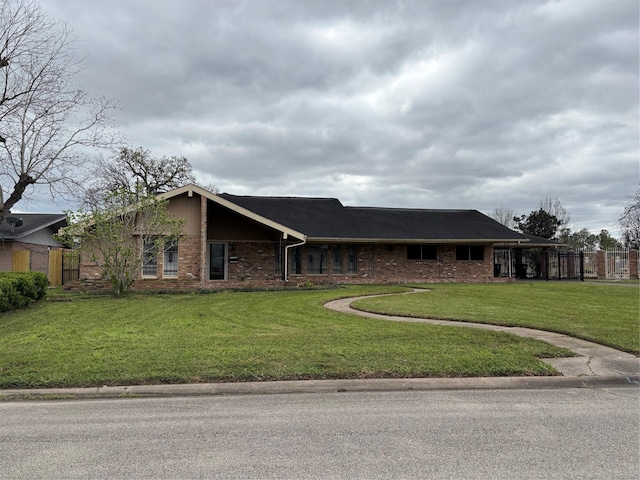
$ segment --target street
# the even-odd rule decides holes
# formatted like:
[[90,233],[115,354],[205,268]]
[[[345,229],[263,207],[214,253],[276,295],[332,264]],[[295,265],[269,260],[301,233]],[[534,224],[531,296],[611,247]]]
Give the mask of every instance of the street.
[[635,479],[640,475],[640,390],[636,387],[593,389],[479,390],[225,396],[62,401],[14,402],[0,403],[0,479],[67,478],[113,479],[118,478],[298,478],[494,478]]

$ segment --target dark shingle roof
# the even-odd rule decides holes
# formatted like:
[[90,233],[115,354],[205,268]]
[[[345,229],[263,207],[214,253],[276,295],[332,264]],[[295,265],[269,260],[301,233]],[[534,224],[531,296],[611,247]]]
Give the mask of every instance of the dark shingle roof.
[[476,210],[439,210],[363,207],[344,207],[339,200],[330,198],[237,196],[224,193],[220,197],[259,215],[305,234],[308,238],[319,239],[325,238],[330,239],[432,241],[522,241],[527,239],[523,236],[511,230]]
[[5,218],[0,225],[0,239],[7,240],[16,240],[45,228],[52,227],[56,230],[67,225],[66,214],[34,214],[16,213],[8,215],[8,217],[16,217],[22,220],[22,225],[18,226],[13,230]]

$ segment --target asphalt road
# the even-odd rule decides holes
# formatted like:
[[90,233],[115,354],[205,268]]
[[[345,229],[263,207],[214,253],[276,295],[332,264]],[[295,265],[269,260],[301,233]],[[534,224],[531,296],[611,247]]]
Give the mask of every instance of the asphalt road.
[[640,479],[640,390],[636,387],[532,390],[481,390],[333,393],[99,400],[18,402],[0,403],[0,478],[90,478],[94,479],[135,478],[364,478],[371,479],[384,478],[627,479]]

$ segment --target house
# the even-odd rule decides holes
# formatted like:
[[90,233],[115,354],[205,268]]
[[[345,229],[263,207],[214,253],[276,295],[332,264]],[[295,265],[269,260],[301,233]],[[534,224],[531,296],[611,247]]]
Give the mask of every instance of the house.
[[[322,284],[424,282],[480,282],[497,280],[494,267],[494,246],[526,244],[531,239],[513,231],[475,210],[441,210],[359,207],[344,206],[338,199],[325,198],[236,196],[229,194],[215,194],[194,185],[188,185],[158,196],[168,201],[168,209],[175,217],[184,219],[184,235],[178,245],[169,245],[165,251],[151,252],[147,255],[141,277],[136,284],[136,289],[233,288],[260,288],[311,283]],[[100,265],[81,261],[80,279],[94,279],[100,277]]]
[[28,214],[24,213],[8,215],[0,224],[0,271],[6,272],[33,271],[38,271],[47,275],[51,284],[55,285],[61,283],[62,268],[61,264],[62,252],[62,245],[52,237],[61,228],[67,225],[67,219],[65,214]]

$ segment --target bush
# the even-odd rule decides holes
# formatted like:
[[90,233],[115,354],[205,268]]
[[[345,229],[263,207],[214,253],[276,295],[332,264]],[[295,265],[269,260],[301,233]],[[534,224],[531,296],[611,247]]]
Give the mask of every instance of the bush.
[[48,282],[46,275],[39,272],[28,272],[22,273],[4,272],[0,274],[0,312],[26,307],[31,303],[40,299],[45,295]]

